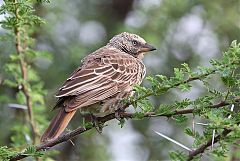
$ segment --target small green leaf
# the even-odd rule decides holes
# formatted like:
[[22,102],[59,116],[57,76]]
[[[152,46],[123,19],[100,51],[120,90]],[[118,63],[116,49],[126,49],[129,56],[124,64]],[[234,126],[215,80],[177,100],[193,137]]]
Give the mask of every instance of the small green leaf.
[[182,115],[175,115],[177,116],[173,116],[173,117],[177,123],[183,123],[187,121],[188,119],[186,116]]
[[186,92],[190,90],[191,89],[191,85],[187,83],[183,83],[185,84],[180,84],[179,87],[180,88],[182,92]]
[[187,128],[186,128],[184,132],[185,133],[188,135],[193,137],[195,135],[193,131],[191,130],[193,129]]
[[170,157],[172,161],[186,161],[187,159],[187,157],[185,153],[183,152],[175,151],[173,152],[169,152]]
[[138,112],[134,113],[133,119],[134,118],[139,119],[143,119],[145,115],[145,114],[141,112]]

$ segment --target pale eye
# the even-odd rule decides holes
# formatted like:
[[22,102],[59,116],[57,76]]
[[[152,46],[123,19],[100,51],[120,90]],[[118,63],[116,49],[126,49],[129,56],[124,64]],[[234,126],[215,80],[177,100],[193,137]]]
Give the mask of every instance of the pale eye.
[[135,47],[138,43],[136,40],[133,40],[132,43]]

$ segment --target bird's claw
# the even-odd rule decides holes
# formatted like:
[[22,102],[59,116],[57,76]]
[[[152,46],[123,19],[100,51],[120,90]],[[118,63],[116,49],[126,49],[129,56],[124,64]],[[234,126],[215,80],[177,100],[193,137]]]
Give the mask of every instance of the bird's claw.
[[95,128],[100,135],[102,132],[103,126],[98,120],[98,118],[91,114],[91,117],[92,123]]
[[114,114],[115,114],[115,118],[120,121],[122,120],[121,113],[123,113],[125,111],[121,106],[120,108],[116,110]]

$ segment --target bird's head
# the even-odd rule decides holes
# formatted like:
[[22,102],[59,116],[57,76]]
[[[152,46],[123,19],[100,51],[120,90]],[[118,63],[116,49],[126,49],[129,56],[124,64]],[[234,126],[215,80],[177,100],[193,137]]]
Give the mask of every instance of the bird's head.
[[108,46],[110,46],[118,49],[133,56],[137,58],[142,58],[144,53],[147,52],[152,51],[157,49],[151,45],[148,44],[144,39],[139,36],[138,35],[125,32],[122,33],[115,36],[109,41]]

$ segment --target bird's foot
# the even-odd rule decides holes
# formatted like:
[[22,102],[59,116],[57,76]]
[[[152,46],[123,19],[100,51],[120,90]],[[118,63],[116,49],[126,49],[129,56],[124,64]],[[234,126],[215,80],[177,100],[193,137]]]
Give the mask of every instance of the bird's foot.
[[104,125],[99,122],[97,117],[92,114],[89,116],[91,116],[91,120],[93,125],[99,134],[103,133],[102,132],[103,126]]
[[116,110],[114,114],[115,114],[115,118],[120,121],[124,118],[121,118],[121,113],[122,113],[126,110],[121,107],[120,108]]

